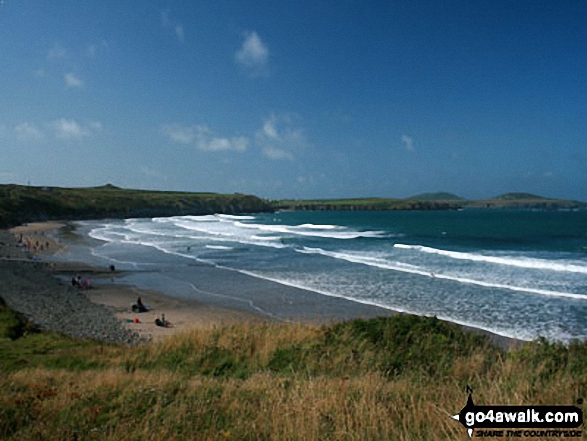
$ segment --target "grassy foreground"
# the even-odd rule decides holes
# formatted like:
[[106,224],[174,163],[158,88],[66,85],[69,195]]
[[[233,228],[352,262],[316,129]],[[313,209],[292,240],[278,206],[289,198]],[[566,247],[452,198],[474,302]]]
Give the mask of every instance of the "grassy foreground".
[[468,440],[464,427],[448,417],[465,406],[465,385],[473,386],[476,404],[571,404],[587,390],[587,344],[561,345],[538,341],[506,353],[490,345],[484,337],[463,332],[460,328],[434,319],[402,315],[386,318],[354,321],[324,326],[263,324],[237,325],[185,333],[156,344],[130,348],[75,341],[58,335],[32,332],[24,320],[0,305],[0,439],[15,440],[161,440],[165,439],[234,440]]

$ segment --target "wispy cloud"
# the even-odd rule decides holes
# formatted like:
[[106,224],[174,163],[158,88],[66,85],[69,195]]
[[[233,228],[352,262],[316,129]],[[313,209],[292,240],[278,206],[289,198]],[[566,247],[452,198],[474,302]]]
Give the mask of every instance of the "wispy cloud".
[[288,160],[293,161],[294,157],[292,153],[274,146],[268,146],[263,148],[263,154],[268,158],[274,160]]
[[267,46],[255,31],[253,31],[244,33],[244,40],[240,49],[236,52],[235,57],[236,62],[248,72],[252,76],[268,76],[269,72],[268,67],[269,51]]
[[161,23],[163,27],[168,27],[172,25],[171,21],[169,17],[169,11],[167,10],[161,12]]
[[244,137],[214,137],[210,129],[207,125],[199,125],[185,126],[178,124],[169,124],[163,126],[163,132],[168,138],[174,142],[187,145],[194,145],[198,150],[215,152],[222,151],[230,151],[243,152],[247,150],[249,143],[248,138]]
[[86,53],[87,57],[92,58],[92,59],[99,55],[99,54],[104,52],[109,46],[109,42],[105,40],[101,40],[100,42],[92,44],[87,45],[86,49]]
[[48,50],[47,55],[47,59],[52,60],[56,59],[65,58],[67,54],[66,49],[58,43],[56,43]]
[[405,134],[402,134],[401,139],[402,144],[406,149],[406,150],[410,152],[414,152],[415,151],[414,147],[414,143],[413,139],[409,136]]
[[33,124],[28,122],[24,122],[15,126],[14,129],[18,141],[41,141],[44,137],[43,133]]
[[172,28],[176,36],[181,43],[185,43],[185,31],[182,23],[173,21],[170,17],[169,10],[165,10],[161,12],[161,24],[163,28]]
[[176,24],[175,27],[175,32],[177,37],[181,43],[184,43],[185,41],[185,36],[184,29],[182,24]]
[[167,124],[163,126],[163,132],[167,137],[174,142],[182,144],[189,144],[193,142],[196,136],[195,126],[184,126],[177,124]]
[[53,130],[56,137],[61,139],[74,140],[79,140],[88,137],[98,130],[102,129],[102,123],[98,121],[94,121],[87,124],[80,123],[73,119],[61,118],[60,119],[52,121],[49,125]]
[[294,160],[294,151],[298,151],[305,146],[306,141],[303,129],[294,126],[293,119],[289,116],[283,116],[279,117],[273,114],[270,117],[264,120],[261,128],[256,132],[256,141],[264,156],[273,160]]
[[71,72],[64,74],[64,79],[67,86],[70,87],[74,88],[78,88],[83,86],[83,82],[78,76]]
[[89,127],[94,130],[97,131],[102,129],[103,128],[103,124],[99,121],[92,121],[89,123]]

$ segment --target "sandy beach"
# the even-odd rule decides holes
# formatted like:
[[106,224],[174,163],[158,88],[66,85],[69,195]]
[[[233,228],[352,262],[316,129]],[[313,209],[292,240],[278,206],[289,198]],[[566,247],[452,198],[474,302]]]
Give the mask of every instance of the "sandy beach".
[[[390,310],[306,291],[206,265],[194,266],[193,270],[198,273],[201,280],[198,300],[165,295],[156,289],[141,288],[128,282],[129,273],[90,265],[84,262],[54,262],[50,256],[67,250],[67,242],[58,234],[67,224],[56,222],[34,223],[4,231],[0,243],[0,255],[4,260],[3,265],[19,263],[20,278],[33,280],[41,273],[59,281],[59,289],[78,293],[97,307],[102,307],[118,321],[118,325],[142,341],[158,340],[172,334],[194,328],[206,328],[239,322],[255,320],[275,320],[279,317],[287,317],[284,321],[321,323],[363,317],[389,316],[397,313]],[[473,328],[465,328],[471,331],[484,333],[500,346],[509,347],[518,341]],[[75,289],[70,286],[70,279],[77,276],[91,280],[91,289]],[[139,296],[149,308],[148,312],[136,313],[130,309]],[[246,292],[249,303],[256,302],[264,307],[253,310],[240,298],[229,293]],[[164,313],[168,327],[157,326],[154,321],[161,318]],[[19,284],[18,280],[12,276],[12,291]],[[25,244],[34,244],[30,251]],[[43,250],[35,244],[44,243]],[[47,283],[43,277],[38,283]],[[2,277],[10,273],[9,267]]]
[[[86,292],[86,296],[94,303],[104,305],[116,316],[127,329],[137,333],[147,340],[158,340],[172,334],[194,328],[198,329],[256,320],[267,320],[266,318],[251,313],[209,305],[194,301],[171,298],[155,291],[142,290],[132,286],[119,285],[115,284],[99,285]],[[142,313],[132,312],[131,307],[136,301],[139,296],[149,310]],[[161,319],[163,314],[168,324],[166,327],[156,326],[155,319]]]
[[[65,223],[53,222],[43,222],[29,224],[13,228],[8,232],[4,231],[0,240],[0,255],[3,259],[5,271],[8,264],[17,265],[19,278],[42,283],[47,279],[37,280],[39,275],[50,275],[60,281],[59,288],[72,290],[68,285],[68,281],[77,276],[92,281],[91,288],[77,291],[95,304],[104,306],[119,322],[123,327],[136,334],[144,341],[156,340],[191,328],[206,328],[245,321],[258,320],[267,320],[267,318],[252,313],[210,305],[185,299],[177,299],[163,295],[159,292],[116,283],[116,279],[124,275],[123,271],[111,271],[107,268],[98,268],[82,262],[53,262],[51,256],[67,248],[57,237],[58,230],[65,227]],[[139,296],[148,307],[149,311],[141,313],[133,312],[131,307],[137,300]],[[155,320],[163,315],[167,318],[167,326],[163,327],[155,325]],[[12,278],[10,286],[12,291],[18,291],[19,281]],[[3,297],[9,297],[7,290],[3,290]],[[6,270],[2,275],[6,280]],[[26,286],[25,289],[30,290],[30,286]]]

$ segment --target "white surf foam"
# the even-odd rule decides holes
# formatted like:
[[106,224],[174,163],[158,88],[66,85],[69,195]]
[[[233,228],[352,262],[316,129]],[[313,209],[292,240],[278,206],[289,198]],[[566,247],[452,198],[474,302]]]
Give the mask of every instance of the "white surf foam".
[[272,225],[235,222],[236,226],[247,229],[255,229],[268,232],[312,237],[339,239],[346,240],[359,238],[363,237],[368,238],[375,238],[384,237],[383,232],[377,231],[366,231],[362,232],[353,230],[343,231],[344,227],[332,225],[314,225],[310,224],[296,225]]
[[220,219],[229,220],[254,220],[255,218],[254,216],[242,215],[237,215],[219,214],[215,214],[214,216]]
[[[215,265],[220,268],[236,271],[240,273],[261,279],[271,281],[283,285],[304,290],[331,297],[335,297],[344,299],[361,304],[379,307],[385,309],[397,312],[429,317],[434,315],[428,314],[412,309],[395,306],[391,306],[380,302],[356,298],[327,291],[312,287],[302,283],[272,277],[250,271],[242,270],[236,270],[232,268]],[[523,340],[530,341],[538,336],[530,333],[521,334],[497,328],[492,328],[476,322],[459,320],[445,315],[435,315],[438,319],[462,325],[480,329],[486,331],[509,338],[513,338]]]
[[577,273],[587,274],[587,266],[577,262],[572,263],[568,262],[562,263],[543,259],[524,257],[504,257],[444,250],[418,245],[395,244],[394,248],[418,251],[430,254],[435,254],[444,256],[455,259],[490,263],[524,268]]
[[556,297],[560,297],[571,298],[581,300],[587,300],[587,295],[581,294],[562,292],[527,287],[523,287],[489,282],[444,274],[434,273],[420,269],[407,267],[399,262],[391,262],[386,260],[362,255],[346,253],[327,251],[320,248],[315,248],[303,247],[303,249],[296,249],[297,252],[309,254],[318,254],[350,262],[379,268],[416,274],[432,278],[448,280],[491,288],[496,288]]

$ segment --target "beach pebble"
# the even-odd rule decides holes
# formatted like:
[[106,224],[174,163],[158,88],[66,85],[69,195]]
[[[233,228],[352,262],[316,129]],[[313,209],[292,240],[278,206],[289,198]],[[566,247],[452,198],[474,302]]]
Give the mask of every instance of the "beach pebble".
[[[32,322],[45,330],[55,331],[77,339],[96,339],[105,342],[132,345],[140,343],[141,337],[122,326],[106,307],[90,302],[83,292],[74,287],[58,282],[42,264],[30,261],[1,259],[0,264],[0,295],[9,307],[24,314]],[[15,240],[9,232],[2,230],[0,236],[0,255],[6,254],[8,248],[21,251],[14,246]],[[11,253],[11,257],[22,257],[22,251],[19,256]]]

